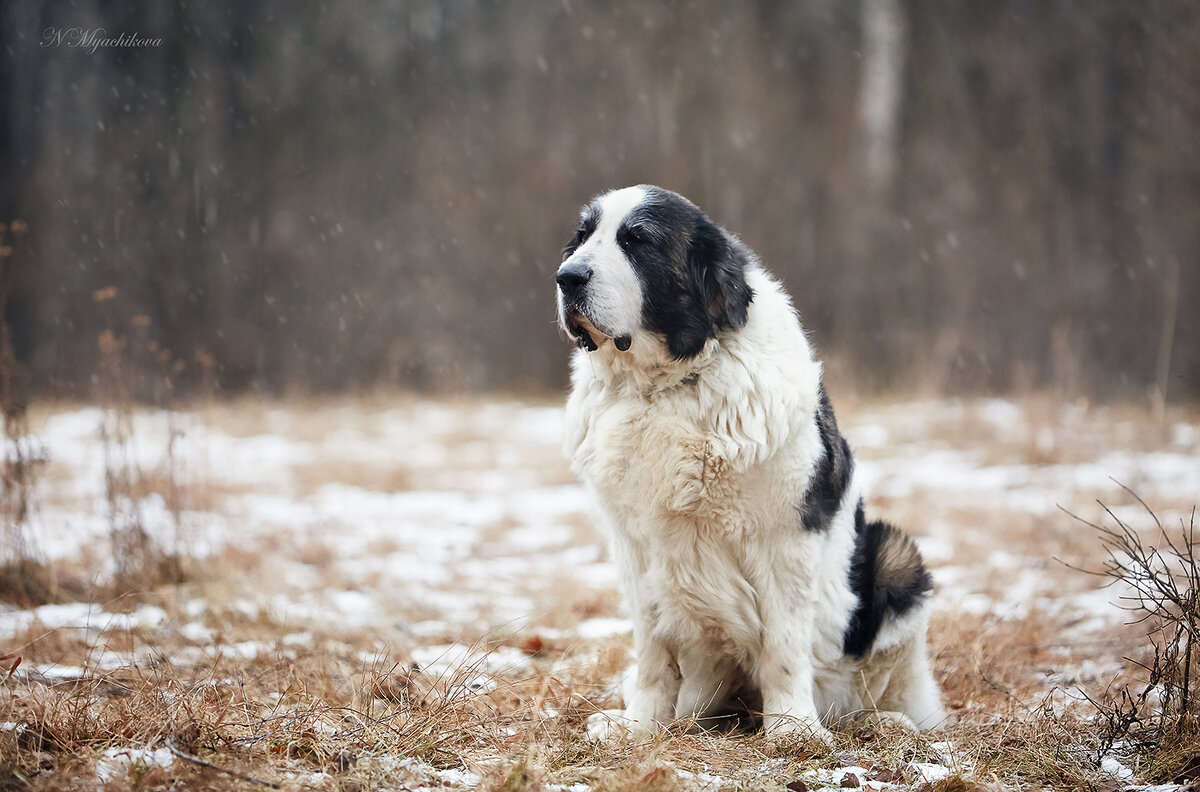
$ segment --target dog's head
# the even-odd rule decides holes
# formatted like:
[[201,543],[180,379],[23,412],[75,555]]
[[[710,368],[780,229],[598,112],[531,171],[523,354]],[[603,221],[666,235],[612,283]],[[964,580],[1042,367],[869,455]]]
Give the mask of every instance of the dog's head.
[[579,228],[564,250],[564,260],[556,274],[559,323],[577,345],[593,352],[611,342],[619,353],[636,344],[663,344],[669,356],[679,361],[699,354],[708,340],[724,329],[743,327],[753,294],[744,276],[753,254],[739,241],[711,222],[701,210],[680,195],[654,186],[637,186],[602,194],[582,210]]

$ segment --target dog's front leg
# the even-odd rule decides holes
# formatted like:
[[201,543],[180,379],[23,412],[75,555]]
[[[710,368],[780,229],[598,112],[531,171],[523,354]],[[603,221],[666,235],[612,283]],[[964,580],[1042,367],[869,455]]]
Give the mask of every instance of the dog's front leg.
[[625,716],[632,730],[646,734],[655,733],[659,727],[673,720],[676,716],[675,707],[681,683],[681,673],[677,659],[665,640],[655,632],[656,615],[652,609],[636,614],[634,626],[634,644],[637,667],[633,683],[627,693]]
[[763,727],[768,734],[807,734],[826,742],[832,742],[832,735],[821,723],[815,702],[812,650],[813,616],[808,607],[787,608],[786,600],[776,599],[776,607],[763,609],[763,643],[758,670],[759,683],[763,699]]
[[646,561],[645,548],[630,540],[626,531],[614,530],[613,550],[618,569],[622,571],[622,585],[631,613],[636,665],[626,676],[623,687],[625,709],[621,711],[605,711],[592,715],[588,722],[588,737],[600,740],[644,736],[656,733],[660,726],[676,719],[675,709],[681,683],[681,673],[677,658],[660,625],[662,615],[655,604],[656,598],[647,589],[650,564]]
[[652,614],[644,614],[634,610],[634,641],[637,664],[627,672],[622,686],[625,703],[625,710],[605,710],[591,715],[588,720],[587,731],[589,739],[600,741],[619,739],[634,739],[655,734],[659,727],[675,719],[675,704],[681,684],[681,674],[677,660],[666,641],[654,634]]

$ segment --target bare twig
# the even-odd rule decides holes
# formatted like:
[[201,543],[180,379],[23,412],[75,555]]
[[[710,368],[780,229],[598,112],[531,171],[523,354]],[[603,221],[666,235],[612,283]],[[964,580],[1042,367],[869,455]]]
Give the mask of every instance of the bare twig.
[[280,784],[251,776],[236,770],[218,765],[182,751],[175,747],[172,739],[168,738],[165,742],[166,747],[176,757],[186,762],[250,783],[274,789],[282,788]]
[[1190,669],[1194,659],[1193,644],[1200,634],[1200,565],[1195,537],[1195,507],[1187,525],[1181,525],[1177,536],[1172,534],[1142,497],[1125,485],[1117,482],[1148,514],[1156,530],[1157,546],[1148,545],[1139,532],[1104,503],[1099,504],[1115,528],[1075,517],[1098,532],[1106,557],[1100,570],[1081,570],[1127,586],[1130,592],[1119,595],[1120,606],[1137,615],[1128,624],[1147,624],[1147,637],[1154,656],[1145,662],[1126,657],[1128,664],[1144,673],[1145,684],[1137,694],[1128,687],[1121,689],[1115,699],[1110,696],[1103,701],[1090,700],[1103,717],[1106,727],[1102,742],[1105,751],[1121,740],[1144,745],[1157,745],[1170,738],[1170,733],[1193,726],[1197,715],[1191,689],[1194,677]]

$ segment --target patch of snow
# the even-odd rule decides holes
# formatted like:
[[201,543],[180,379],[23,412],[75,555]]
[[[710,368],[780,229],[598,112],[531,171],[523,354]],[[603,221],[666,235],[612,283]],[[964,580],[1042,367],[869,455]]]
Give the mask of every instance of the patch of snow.
[[1102,633],[1110,629],[1113,625],[1128,621],[1130,615],[1118,603],[1120,597],[1130,590],[1124,583],[1114,585],[1074,594],[1056,597],[1053,603],[1053,608],[1064,615],[1078,619],[1069,627],[1070,633],[1081,635],[1097,632]]
[[194,643],[200,643],[204,644],[211,643],[215,635],[215,631],[198,622],[190,622],[179,629],[180,636],[185,639]]
[[933,536],[913,536],[915,541],[922,556],[928,563],[940,563],[950,561],[954,556],[954,547],[952,543],[942,538]]
[[956,750],[952,742],[948,741],[938,741],[930,743],[929,748],[936,756],[941,764],[951,767],[957,767],[959,763],[955,760]]
[[1002,549],[992,551],[988,556],[986,562],[989,567],[998,570],[1011,570],[1025,565],[1029,562],[1021,557],[1015,556],[1006,550]]
[[36,432],[46,445],[65,445],[72,440],[92,440],[97,437],[99,428],[104,418],[104,411],[97,407],[87,407],[78,410],[63,412],[48,416],[43,424]]
[[472,789],[477,788],[481,782],[481,778],[478,774],[462,769],[451,768],[436,771],[436,775],[443,783],[461,786]]
[[999,399],[987,399],[980,404],[978,410],[979,417],[999,429],[1007,431],[1012,431],[1020,426],[1024,418],[1024,413],[1020,406],[1010,401]]
[[528,668],[531,662],[529,656],[517,648],[504,646],[489,652],[482,652],[475,648],[456,643],[447,645],[415,647],[410,654],[422,671],[436,676],[451,675],[462,672],[487,673],[497,673]]
[[571,541],[573,533],[572,529],[562,526],[555,526],[531,525],[509,531],[504,535],[505,543],[524,550],[534,550],[566,544]]
[[833,769],[827,768],[815,768],[801,772],[800,775],[805,779],[826,787],[840,788],[847,775],[854,774],[860,783],[859,788],[874,789],[885,789],[893,786],[880,782],[867,780],[868,769],[856,766],[848,766]]
[[731,780],[727,778],[711,773],[696,773],[683,769],[671,767],[680,779],[693,781],[697,785],[699,789],[708,792],[716,792],[731,785]]
[[95,768],[97,777],[103,784],[129,775],[130,770],[140,765],[146,769],[155,768],[169,769],[174,763],[175,756],[166,747],[153,750],[142,748],[109,748],[103,752]]
[[294,646],[298,645],[307,646],[311,646],[313,641],[313,636],[312,632],[306,631],[286,634],[282,637],[280,642],[286,646]]
[[344,590],[325,593],[324,598],[335,613],[328,614],[333,618],[348,626],[355,627],[367,626],[378,618],[379,610],[378,604],[371,596],[358,591]]
[[573,579],[586,584],[594,588],[613,588],[617,586],[618,580],[618,574],[614,564],[607,562],[599,562],[579,566],[571,569],[571,575]]
[[168,620],[168,615],[161,607],[150,605],[141,605],[132,613],[127,615],[127,621],[122,629],[144,629],[157,628]]
[[249,660],[255,659],[262,654],[270,655],[274,651],[274,647],[268,642],[260,641],[244,641],[231,644],[221,645],[213,648],[214,652],[218,652],[222,655],[236,659]]
[[35,608],[32,612],[35,619],[41,624],[50,629],[75,628],[85,628],[93,625],[93,621],[104,621],[104,613],[98,606],[88,603],[69,603],[45,605]]
[[33,670],[42,676],[48,679],[59,680],[73,680],[87,677],[88,673],[84,668],[73,666],[54,664],[40,664],[33,666]]
[[450,625],[446,621],[440,620],[425,620],[406,625],[408,630],[415,636],[420,637],[428,637],[442,635],[450,629]]
[[593,618],[582,622],[577,625],[575,632],[582,639],[600,639],[629,634],[633,632],[633,625],[629,619],[615,618]]
[[865,424],[856,426],[848,427],[845,431],[847,438],[851,444],[852,448],[885,448],[889,441],[890,435],[887,428],[879,424]]
[[293,439],[285,434],[266,434],[248,437],[231,437],[215,431],[208,431],[196,439],[197,444],[206,450],[211,459],[220,460],[220,464],[213,466],[212,473],[217,479],[240,484],[275,481],[280,471],[287,471],[296,466],[313,463],[321,458],[321,450],[314,444]]
[[1135,776],[1134,772],[1112,756],[1104,756],[1101,760],[1101,769],[1110,775],[1120,780],[1132,780]]
[[916,773],[919,781],[932,783],[944,779],[952,774],[952,770],[944,765],[932,763],[914,762],[910,762],[907,767]]
[[508,430],[511,436],[525,439],[556,449],[560,447],[562,440],[562,426],[564,411],[562,407],[524,407],[519,411],[514,419],[508,422]]
[[28,629],[33,623],[34,615],[32,611],[13,608],[6,606],[0,606],[0,638],[7,638]]

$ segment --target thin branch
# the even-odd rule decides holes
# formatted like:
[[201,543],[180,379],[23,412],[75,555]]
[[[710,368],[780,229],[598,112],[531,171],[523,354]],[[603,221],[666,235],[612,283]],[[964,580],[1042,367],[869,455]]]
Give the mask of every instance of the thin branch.
[[166,747],[176,757],[186,762],[250,783],[274,789],[282,789],[282,784],[254,777],[236,770],[218,765],[182,751],[175,747],[173,740],[169,738],[165,742]]
[[1193,650],[1200,638],[1200,561],[1197,557],[1194,505],[1190,520],[1174,538],[1144,499],[1126,485],[1112,479],[1144,509],[1157,529],[1157,539],[1150,545],[1131,524],[1121,519],[1109,506],[1097,501],[1107,517],[1106,525],[1099,525],[1062,510],[1097,532],[1105,557],[1100,568],[1079,570],[1108,580],[1109,585],[1121,582],[1128,588],[1116,597],[1118,606],[1135,616],[1128,624],[1147,624],[1146,637],[1154,656],[1143,661],[1125,657],[1128,666],[1146,674],[1138,692],[1123,687],[1115,697],[1109,693],[1102,702],[1088,699],[1105,719],[1104,744],[1109,747],[1120,740],[1154,746],[1170,738],[1168,730],[1185,727],[1195,717],[1196,697],[1191,694],[1195,676],[1190,668],[1198,653]]
[[1124,490],[1138,502],[1154,521],[1161,532],[1163,526],[1155,513],[1141,496],[1131,488],[1115,478],[1110,476],[1109,478]]

